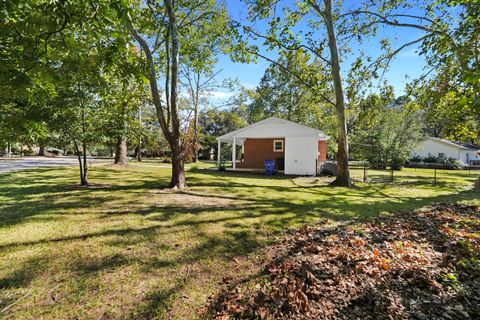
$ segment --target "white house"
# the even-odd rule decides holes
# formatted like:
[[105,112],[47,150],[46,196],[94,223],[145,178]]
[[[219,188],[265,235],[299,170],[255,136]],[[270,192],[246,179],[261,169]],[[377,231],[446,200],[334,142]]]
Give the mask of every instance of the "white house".
[[[244,169],[260,169],[264,168],[264,160],[276,160],[277,169],[284,170],[284,174],[301,175],[315,175],[317,172],[317,167],[326,160],[327,144],[328,137],[323,131],[296,123],[275,117],[271,117],[235,131],[228,133],[217,138],[218,144],[218,160],[220,165],[221,144],[224,143],[232,144],[232,156],[233,170]],[[236,148],[237,144],[242,146],[242,156],[240,161],[237,160]]]
[[455,142],[439,138],[429,137],[424,141],[412,152],[412,156],[416,155],[417,156],[426,157],[430,155],[438,157],[453,158],[462,161],[463,163],[470,164],[470,163],[480,161],[480,150],[477,146],[469,144]]

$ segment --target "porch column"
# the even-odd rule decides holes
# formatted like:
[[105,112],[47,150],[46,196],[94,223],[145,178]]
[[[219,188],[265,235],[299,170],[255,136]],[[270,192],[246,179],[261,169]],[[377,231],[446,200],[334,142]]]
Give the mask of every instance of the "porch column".
[[236,168],[236,141],[235,137],[233,137],[233,141],[232,154],[232,167],[234,171]]
[[219,140],[216,142],[218,143],[217,154],[217,166],[220,170],[221,156],[221,141]]

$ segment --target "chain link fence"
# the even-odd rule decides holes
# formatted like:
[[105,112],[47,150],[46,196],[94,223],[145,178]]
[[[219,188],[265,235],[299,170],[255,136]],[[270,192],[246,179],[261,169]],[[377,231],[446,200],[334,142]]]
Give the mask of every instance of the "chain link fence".
[[452,169],[438,164],[420,168],[410,167],[401,167],[364,161],[349,161],[352,178],[358,181],[386,183],[401,182],[405,183],[414,182],[429,184],[439,184],[452,182],[456,179],[463,179],[474,180],[480,178],[480,165],[475,165],[465,166],[461,169]]

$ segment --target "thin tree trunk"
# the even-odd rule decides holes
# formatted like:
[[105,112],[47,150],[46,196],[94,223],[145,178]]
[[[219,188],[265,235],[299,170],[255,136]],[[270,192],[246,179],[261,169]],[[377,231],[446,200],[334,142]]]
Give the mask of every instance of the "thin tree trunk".
[[45,147],[44,145],[40,145],[39,148],[38,156],[45,156]]
[[82,162],[82,155],[79,149],[76,139],[73,139],[75,150],[78,160],[79,164],[80,182],[80,183],[82,186],[86,185],[85,183],[83,167]]
[[332,72],[336,99],[336,113],[338,125],[338,140],[337,163],[338,168],[337,172],[337,176],[333,184],[340,186],[351,186],[348,162],[348,147],[347,128],[345,114],[344,96],[341,79],[339,58],[333,19],[332,12],[332,0],[324,0],[325,6],[325,23],[327,28],[328,38],[328,43],[330,51]]
[[135,156],[136,160],[140,162],[142,161],[141,148],[141,140],[140,140],[138,145],[135,148]]
[[[135,157],[140,163],[142,160],[141,150],[142,144],[142,134],[140,134],[138,138],[138,143],[135,149]],[[138,114],[140,126],[142,126],[142,104],[139,104],[139,116]]]
[[115,158],[114,164],[122,165],[126,165],[127,163],[127,140],[124,134],[121,134],[117,139]]
[[193,148],[193,162],[196,163],[198,162],[198,101],[196,105],[195,104],[194,119],[194,129]]
[[84,141],[82,146],[83,156],[83,184],[81,185],[87,186],[88,184],[88,173],[87,154],[87,146],[85,141]]
[[195,90],[193,102],[194,102],[194,121],[193,125],[194,129],[193,145],[193,162],[196,163],[198,162],[198,109],[199,105],[200,83],[200,71],[197,71],[196,75],[195,84]]
[[82,137],[83,167],[83,178],[82,185],[87,187],[88,183],[88,175],[87,154],[86,132],[87,128],[86,127],[86,111],[85,107],[82,102],[82,131],[83,135]]

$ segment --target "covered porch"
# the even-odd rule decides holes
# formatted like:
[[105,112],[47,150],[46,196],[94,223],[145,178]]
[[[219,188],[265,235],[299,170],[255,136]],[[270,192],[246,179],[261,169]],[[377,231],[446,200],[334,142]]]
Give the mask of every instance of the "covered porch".
[[237,164],[242,161],[237,161],[237,146],[241,146],[241,154],[245,153],[244,152],[244,146],[245,138],[240,138],[232,137],[232,139],[217,139],[217,166],[220,167],[221,163],[221,153],[222,143],[231,144],[232,146],[231,157],[232,165],[232,169],[235,170],[237,169]]

